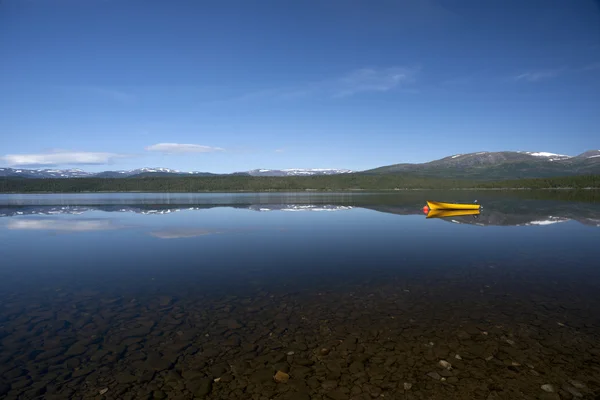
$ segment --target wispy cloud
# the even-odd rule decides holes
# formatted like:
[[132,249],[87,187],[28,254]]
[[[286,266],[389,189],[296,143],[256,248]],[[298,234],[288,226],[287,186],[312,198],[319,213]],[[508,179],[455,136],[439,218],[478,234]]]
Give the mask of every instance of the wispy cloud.
[[128,104],[135,102],[137,98],[135,95],[117,89],[101,87],[91,87],[86,89],[91,92],[109,98],[117,102]]
[[224,151],[223,148],[207,146],[195,144],[166,143],[158,143],[145,148],[147,151],[160,152],[164,154],[175,154],[198,153],[208,153],[213,152]]
[[545,70],[531,71],[520,74],[513,77],[514,81],[521,81],[536,82],[553,78],[558,77],[562,71],[561,69],[555,69],[551,70]]
[[10,154],[0,157],[1,161],[10,166],[27,166],[31,167],[38,166],[79,165],[94,165],[109,164],[115,159],[124,156],[115,153],[101,152],[79,152],[57,151],[56,152],[36,154]]
[[382,69],[366,68],[353,71],[333,83],[333,97],[346,97],[365,92],[386,92],[394,89],[403,84],[414,81],[416,70],[402,67],[395,67]]
[[363,68],[351,71],[339,76],[322,80],[275,88],[268,88],[247,93],[227,99],[207,102],[202,104],[223,104],[233,102],[249,102],[261,100],[292,100],[310,96],[326,98],[342,98],[369,92],[388,92],[415,82],[419,69],[415,67],[402,67],[396,66],[384,68]]
[[241,101],[252,101],[264,99],[277,99],[286,100],[304,97],[312,94],[316,92],[318,88],[316,84],[307,84],[307,85],[299,87],[292,86],[288,87],[272,88],[246,93],[236,97],[232,100]]
[[124,227],[114,223],[113,221],[104,219],[85,219],[73,220],[50,218],[45,218],[43,219],[19,219],[11,220],[7,223],[6,228],[12,230],[38,230],[61,231],[78,232],[95,231],[119,229]]
[[545,69],[525,72],[512,77],[511,80],[514,81],[537,82],[557,78],[563,76],[569,76],[577,73],[593,71],[600,69],[600,61],[577,67],[566,67],[551,69]]
[[276,149],[275,152],[276,153],[281,153],[285,152],[285,149],[281,148],[280,149]]
[[461,86],[468,85],[473,83],[474,77],[472,76],[459,76],[461,77],[456,77],[445,80],[441,82],[441,85],[446,86]]
[[599,70],[600,68],[600,62],[595,62],[597,63],[592,63],[584,66],[579,70],[581,71],[588,71]]
[[68,93],[75,93],[79,95],[104,98],[122,104],[131,104],[137,101],[137,97],[133,94],[118,88],[101,86],[60,86],[59,89]]

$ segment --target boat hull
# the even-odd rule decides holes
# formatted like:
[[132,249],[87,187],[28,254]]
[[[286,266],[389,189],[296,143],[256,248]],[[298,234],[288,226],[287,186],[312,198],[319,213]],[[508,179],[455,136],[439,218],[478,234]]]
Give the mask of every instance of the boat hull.
[[457,217],[461,216],[480,215],[480,210],[443,210],[439,209],[437,210],[432,210],[427,214],[426,218],[438,218]]
[[470,203],[451,203],[431,201],[427,201],[427,204],[430,210],[480,210],[480,204]]

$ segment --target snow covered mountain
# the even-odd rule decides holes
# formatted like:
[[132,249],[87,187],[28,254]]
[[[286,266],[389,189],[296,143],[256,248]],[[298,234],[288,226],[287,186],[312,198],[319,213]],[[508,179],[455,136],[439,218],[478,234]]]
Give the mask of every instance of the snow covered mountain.
[[192,175],[201,176],[218,175],[210,173],[195,171],[186,172],[167,168],[146,168],[148,167],[131,170],[107,171],[99,172],[87,172],[80,169],[66,169],[62,170],[56,169],[32,169],[0,168],[0,177],[44,178],[78,178],[87,177],[110,178],[123,178],[135,176],[145,176]]
[[90,174],[91,177],[108,178],[119,178],[137,176],[158,176],[181,175],[209,176],[218,174],[211,174],[213,173],[194,171],[182,171],[173,169],[157,167],[155,168],[150,168],[146,167],[127,171],[105,171],[103,172]]
[[573,158],[590,159],[595,159],[600,158],[600,150],[589,150],[591,151],[587,151]]
[[[106,171],[94,173],[88,172],[78,169],[68,169],[64,170],[54,169],[30,169],[0,168],[0,177],[48,178],[77,178],[86,177],[109,178],[124,178],[138,176],[174,176],[178,175],[187,176],[191,175],[198,176],[214,176],[219,175],[214,173],[194,171],[182,171],[173,169],[156,167],[158,168],[144,168],[129,170]],[[267,176],[296,176],[329,175],[347,173],[353,172],[346,169],[285,169],[281,170],[259,169],[250,171],[234,173],[234,175]]]
[[390,165],[369,170],[363,172],[371,174],[389,174],[409,172],[425,176],[461,179],[503,179],[536,178],[558,176],[590,174],[600,174],[600,150],[591,150],[576,156],[572,156],[545,152],[517,151],[484,152],[457,154],[440,159],[424,163],[414,164],[407,163]]
[[274,211],[297,212],[304,212],[341,211],[350,210],[354,208],[353,206],[322,204],[263,204],[261,205],[252,205],[248,207],[248,209],[261,212]]
[[309,169],[293,168],[291,169],[274,170],[268,169],[257,169],[245,172],[247,174],[253,176],[302,176],[325,175],[332,175],[339,174],[352,173],[353,171],[345,169]]
[[0,168],[0,176],[10,176],[30,178],[62,178],[83,177],[87,177],[93,175],[80,169],[67,169],[63,170],[57,169],[26,169]]
[[[96,205],[92,206],[80,205],[36,205],[4,206],[0,205],[0,217],[9,217],[30,215],[49,216],[64,214],[75,215],[82,215],[88,212],[96,211],[144,214],[149,215],[168,214],[185,211],[196,211],[208,209],[215,207],[222,207],[222,205],[204,205],[200,206],[180,205],[176,206],[172,205],[151,206],[121,205]],[[326,204],[255,204],[247,206],[235,206],[238,208],[261,212],[273,211],[294,212],[321,212],[344,211],[353,209],[353,206]]]

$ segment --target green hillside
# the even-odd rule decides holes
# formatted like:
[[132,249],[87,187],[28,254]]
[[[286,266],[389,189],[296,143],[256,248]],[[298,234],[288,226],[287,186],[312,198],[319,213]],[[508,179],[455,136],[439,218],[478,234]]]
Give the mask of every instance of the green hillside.
[[537,157],[526,153],[514,152],[490,152],[472,153],[452,156],[430,162],[418,164],[395,164],[372,169],[363,172],[370,174],[389,174],[410,173],[425,177],[460,179],[473,179],[489,181],[528,178],[545,178],[559,176],[591,175],[600,174],[600,158],[588,155],[595,152],[586,152],[576,157],[555,159],[544,157]]

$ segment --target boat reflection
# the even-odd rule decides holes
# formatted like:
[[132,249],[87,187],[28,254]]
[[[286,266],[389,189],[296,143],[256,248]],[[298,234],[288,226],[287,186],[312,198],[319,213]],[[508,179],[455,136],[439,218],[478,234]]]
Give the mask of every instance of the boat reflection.
[[427,219],[432,218],[445,218],[450,217],[471,216],[478,216],[481,212],[478,210],[430,210],[426,217]]

